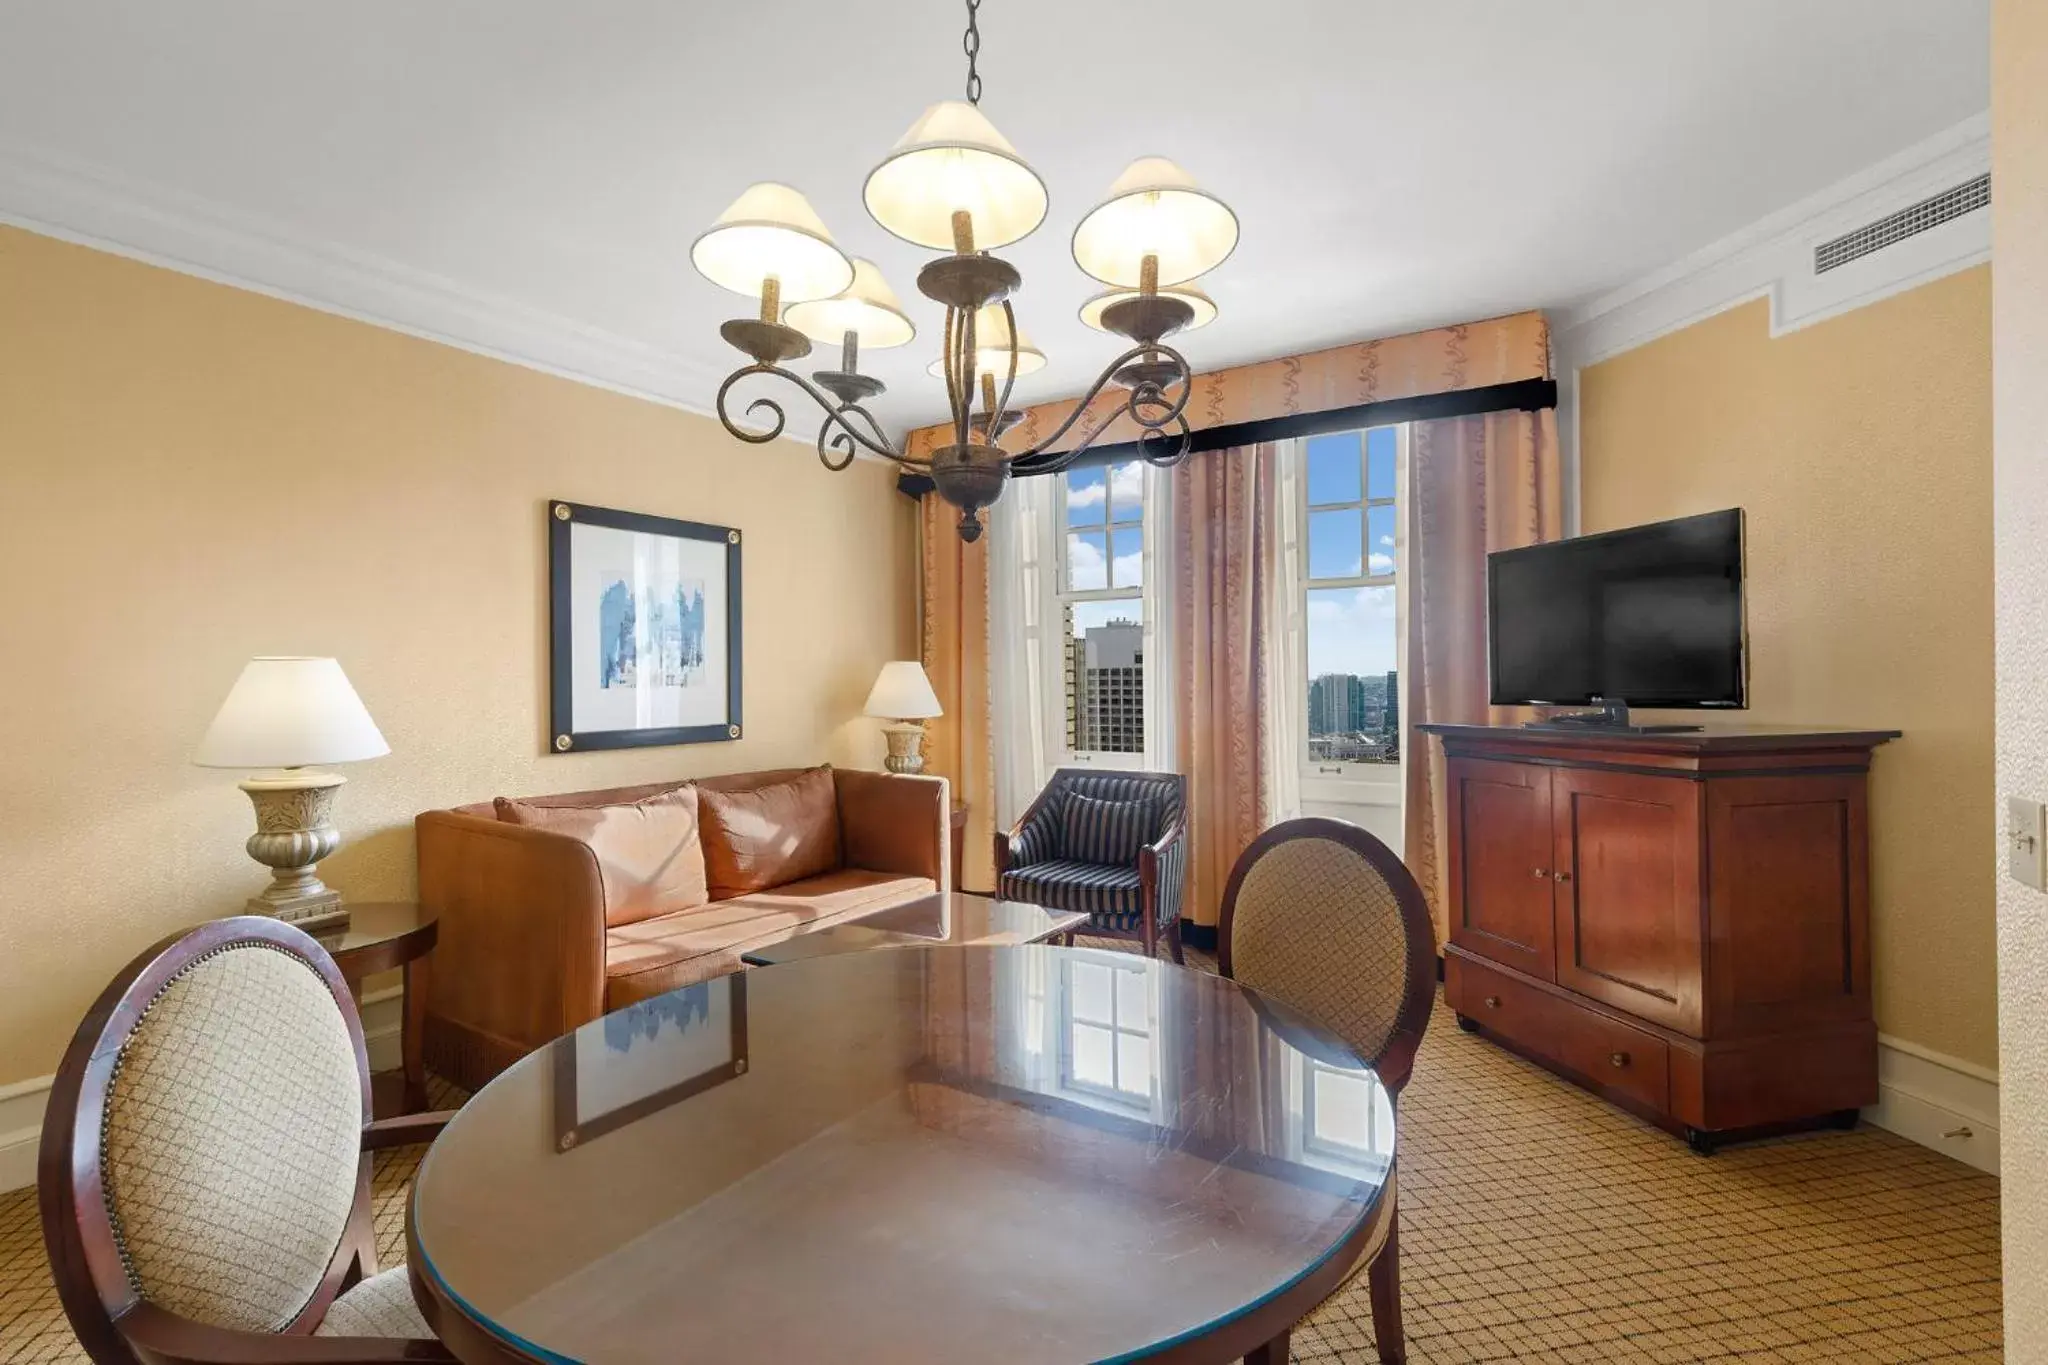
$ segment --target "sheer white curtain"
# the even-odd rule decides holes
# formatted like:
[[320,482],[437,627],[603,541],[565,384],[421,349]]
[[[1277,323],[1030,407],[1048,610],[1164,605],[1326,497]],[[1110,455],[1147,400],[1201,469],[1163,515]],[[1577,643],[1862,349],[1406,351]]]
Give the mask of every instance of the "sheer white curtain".
[[1056,553],[1062,542],[1057,533],[1059,479],[1051,475],[1013,479],[990,513],[990,668],[996,828],[1008,830],[1047,782],[1058,755],[1047,729],[1064,625],[1057,611]]
[[1265,630],[1260,642],[1261,660],[1269,682],[1264,694],[1271,713],[1262,732],[1263,808],[1269,825],[1300,816],[1302,800],[1301,777],[1306,755],[1306,711],[1308,683],[1306,657],[1304,550],[1302,542],[1306,526],[1305,441],[1285,441],[1278,445],[1272,514],[1276,523],[1269,541],[1275,559],[1266,575]]
[[1176,747],[1177,725],[1174,685],[1174,547],[1176,535],[1171,469],[1143,466],[1145,509],[1143,556],[1145,703],[1145,769],[1155,772],[1178,772]]

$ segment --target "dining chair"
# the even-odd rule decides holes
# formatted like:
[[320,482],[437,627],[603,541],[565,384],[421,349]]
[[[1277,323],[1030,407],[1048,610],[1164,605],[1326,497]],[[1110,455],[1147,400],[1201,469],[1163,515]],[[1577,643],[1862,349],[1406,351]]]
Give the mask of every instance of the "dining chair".
[[[1319,817],[1282,822],[1261,834],[1235,863],[1224,893],[1218,928],[1219,971],[1319,1024],[1372,1067],[1396,1109],[1435,1001],[1435,934],[1420,888],[1399,859],[1380,840],[1353,824]],[[1406,1360],[1400,1308],[1397,1172],[1390,1169],[1376,1218],[1378,1224],[1352,1271],[1366,1268],[1379,1361],[1392,1365]]]
[[131,962],[96,1001],[76,1031],[54,1081],[39,1156],[39,1198],[44,1236],[60,1300],[81,1343],[99,1365],[197,1365],[452,1361],[414,1304],[405,1266],[378,1271],[370,1198],[374,1151],[432,1139],[451,1115],[442,1111],[374,1122],[362,1024],[347,986],[328,954],[304,932],[273,918],[249,916],[215,921],[165,940]]
[[1087,935],[1140,941],[1150,958],[1163,934],[1176,963],[1183,960],[1180,919],[1185,867],[1185,778],[1173,773],[1099,772],[1060,768],[1010,832],[997,832],[995,857],[1000,897],[1091,916]]

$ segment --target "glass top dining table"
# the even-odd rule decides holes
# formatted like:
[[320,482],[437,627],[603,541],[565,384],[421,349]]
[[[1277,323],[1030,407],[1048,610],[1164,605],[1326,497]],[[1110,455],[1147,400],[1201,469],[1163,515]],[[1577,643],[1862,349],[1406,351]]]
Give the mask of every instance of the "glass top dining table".
[[834,1361],[1205,1362],[1264,1355],[1348,1273],[1370,1238],[1395,1158],[1394,1112],[1376,1076],[1333,1039],[1256,994],[1220,977],[1114,951],[1025,945],[913,948],[812,958],[711,980],[610,1013],[518,1062],[468,1101],[428,1151],[413,1183],[407,1231],[412,1282],[441,1338],[466,1362]]

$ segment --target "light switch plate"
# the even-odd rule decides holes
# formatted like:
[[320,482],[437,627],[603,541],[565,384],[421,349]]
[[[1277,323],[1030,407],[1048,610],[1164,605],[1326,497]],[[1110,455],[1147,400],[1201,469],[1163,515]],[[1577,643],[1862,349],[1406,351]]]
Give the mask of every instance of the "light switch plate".
[[2048,808],[2039,802],[2017,796],[2008,798],[2007,835],[2010,854],[2009,871],[2013,879],[2037,889],[2048,889],[2048,878],[2044,878],[2044,843],[2048,843]]

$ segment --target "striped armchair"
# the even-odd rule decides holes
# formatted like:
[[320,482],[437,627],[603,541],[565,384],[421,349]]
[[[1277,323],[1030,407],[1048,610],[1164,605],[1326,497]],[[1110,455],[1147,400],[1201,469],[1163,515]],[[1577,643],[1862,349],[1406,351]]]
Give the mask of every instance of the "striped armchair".
[[998,890],[1003,898],[1091,916],[1091,935],[1140,940],[1150,957],[1163,933],[1177,962],[1182,960],[1180,921],[1186,857],[1184,778],[1177,774],[1112,772],[1060,769],[1011,831],[995,835]]

